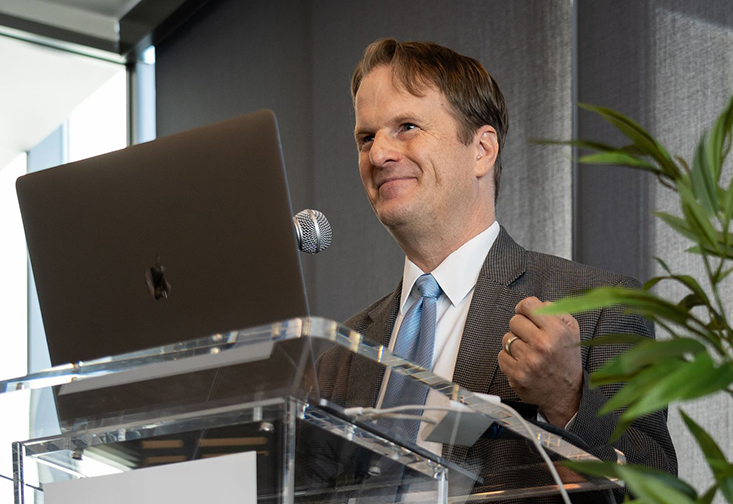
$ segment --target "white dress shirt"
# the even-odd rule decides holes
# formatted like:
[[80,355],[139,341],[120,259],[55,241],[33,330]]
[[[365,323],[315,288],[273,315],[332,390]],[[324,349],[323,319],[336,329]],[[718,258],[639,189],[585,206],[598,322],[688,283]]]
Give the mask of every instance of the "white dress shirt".
[[[431,272],[443,291],[437,302],[436,330],[432,371],[448,381],[452,380],[465,324],[477,280],[486,257],[501,230],[496,220],[491,226],[464,244],[450,255],[436,268]],[[413,288],[417,278],[426,273],[406,257],[404,267],[400,307],[389,345],[389,350],[392,351],[402,322],[410,307],[420,299],[420,292]],[[447,400],[430,392],[425,405],[447,405]],[[442,445],[421,441],[418,434],[418,444],[439,454]],[[389,376],[387,373],[377,404],[381,406],[384,392]]]
[[[464,244],[450,255],[431,273],[443,291],[437,302],[437,319],[432,372],[451,382],[464,328],[476,283],[487,254],[498,236],[500,228],[496,220],[491,226]],[[389,344],[389,349],[393,350],[397,334],[406,313],[420,298],[420,293],[413,288],[416,281],[424,272],[406,257],[404,269],[400,308]]]

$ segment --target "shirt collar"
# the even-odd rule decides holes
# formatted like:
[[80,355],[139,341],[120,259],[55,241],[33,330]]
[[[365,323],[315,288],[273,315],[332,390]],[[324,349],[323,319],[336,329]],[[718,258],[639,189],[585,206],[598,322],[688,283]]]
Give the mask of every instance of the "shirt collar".
[[[485,258],[500,232],[499,222],[495,222],[485,230],[464,244],[458,249],[449,255],[432,273],[446,296],[455,308],[471,291],[475,285]],[[400,305],[400,309],[402,316],[406,311],[406,305],[414,284],[419,276],[425,274],[422,270],[406,257],[403,273],[403,280]]]

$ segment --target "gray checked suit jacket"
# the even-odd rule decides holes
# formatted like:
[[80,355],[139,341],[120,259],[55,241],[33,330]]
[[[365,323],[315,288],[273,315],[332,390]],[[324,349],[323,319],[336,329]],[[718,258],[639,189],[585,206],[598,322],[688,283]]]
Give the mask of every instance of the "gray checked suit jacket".
[[[506,231],[502,228],[482,267],[475,289],[462,337],[453,378],[454,382],[472,391],[498,395],[504,400],[519,400],[498,366],[497,357],[502,348],[501,343],[517,303],[528,296],[535,296],[544,301],[552,301],[574,293],[602,285],[640,286],[636,280],[552,256],[528,251],[516,244]],[[617,441],[610,446],[608,442],[616,423],[616,414],[610,414],[599,418],[596,413],[619,387],[611,386],[591,390],[588,386],[588,375],[624,349],[612,346],[584,347],[582,357],[585,376],[580,409],[569,431],[579,436],[589,445],[596,456],[608,460],[616,460],[615,448],[623,452],[629,463],[643,464],[673,473],[677,470],[676,456],[666,424],[666,410],[652,414],[638,421]],[[365,387],[370,373],[376,372],[367,363],[346,356],[321,362],[321,395],[334,401],[367,404],[376,402],[381,377],[376,376],[371,386]],[[396,289],[344,323],[374,341],[387,346],[397,317],[401,290],[401,283]],[[619,333],[634,333],[654,338],[653,327],[637,315],[623,315],[618,309],[603,309],[577,315],[582,341],[601,335]],[[475,449],[482,453],[463,454],[487,460],[509,460],[522,457],[500,440]]]

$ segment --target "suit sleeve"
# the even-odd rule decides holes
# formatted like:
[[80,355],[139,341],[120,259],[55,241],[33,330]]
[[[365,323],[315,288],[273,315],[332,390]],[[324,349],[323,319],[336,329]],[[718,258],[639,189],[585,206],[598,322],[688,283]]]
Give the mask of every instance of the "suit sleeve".
[[[584,381],[579,411],[569,431],[578,435],[588,443],[593,454],[602,459],[616,461],[615,449],[622,451],[628,463],[641,464],[675,474],[677,473],[677,459],[667,426],[667,409],[654,412],[635,421],[626,431],[620,439],[609,445],[609,439],[616,426],[619,413],[613,412],[599,417],[598,412],[610,398],[622,387],[621,383],[589,389],[589,374],[601,368],[607,362],[630,348],[619,345],[603,345],[589,348],[584,364]],[[654,338],[654,326],[637,315],[623,314],[621,310],[616,308],[602,309],[596,325],[592,337],[611,334],[632,333]],[[623,281],[618,285],[629,287],[638,287],[638,283]]]

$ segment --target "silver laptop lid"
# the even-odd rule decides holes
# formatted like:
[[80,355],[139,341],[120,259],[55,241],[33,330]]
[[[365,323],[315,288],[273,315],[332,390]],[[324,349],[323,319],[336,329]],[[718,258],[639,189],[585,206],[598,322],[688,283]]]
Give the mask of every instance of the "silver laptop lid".
[[290,201],[275,116],[271,111],[264,110],[100,156],[19,177],[16,185],[52,363],[56,365],[137,350],[309,314],[293,228]]

